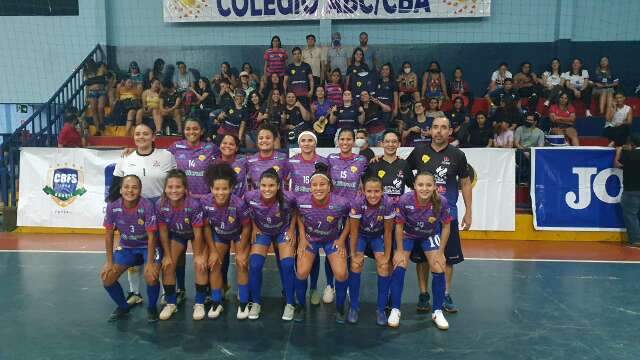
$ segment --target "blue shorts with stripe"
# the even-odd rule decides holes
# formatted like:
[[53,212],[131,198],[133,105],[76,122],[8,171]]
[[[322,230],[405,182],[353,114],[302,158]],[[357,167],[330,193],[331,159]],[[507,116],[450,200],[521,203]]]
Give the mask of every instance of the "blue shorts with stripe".
[[285,242],[285,235],[286,234],[282,233],[275,235],[261,233],[256,235],[256,237],[255,244],[264,246],[268,247],[274,242],[279,245],[280,244]]
[[[130,267],[142,265],[148,263],[148,248],[120,248],[120,247],[114,251],[113,256],[113,260],[114,264]],[[155,248],[153,262],[157,264],[161,263],[162,257],[162,252],[161,248]]]
[[306,251],[313,253],[316,255],[318,255],[320,249],[323,249],[326,255],[328,256],[336,252],[337,250],[336,246],[335,245],[335,240],[331,240],[333,241],[310,242],[306,249]]

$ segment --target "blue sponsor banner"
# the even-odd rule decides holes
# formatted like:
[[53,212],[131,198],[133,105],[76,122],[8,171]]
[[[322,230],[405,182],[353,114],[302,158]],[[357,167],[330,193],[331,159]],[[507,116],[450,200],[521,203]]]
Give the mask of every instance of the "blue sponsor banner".
[[561,148],[536,148],[532,150],[532,168],[531,193],[535,230],[597,231],[624,231],[624,225],[621,208],[619,203],[622,193],[622,170],[612,167],[615,154],[615,149],[596,147],[565,147]]

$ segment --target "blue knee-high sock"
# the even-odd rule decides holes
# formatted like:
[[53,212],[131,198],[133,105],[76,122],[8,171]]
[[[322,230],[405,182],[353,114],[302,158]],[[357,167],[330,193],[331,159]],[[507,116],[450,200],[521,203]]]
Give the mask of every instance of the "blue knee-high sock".
[[218,288],[219,289],[212,288],[211,291],[211,296],[212,302],[217,303],[221,303],[222,301],[222,289]]
[[265,261],[265,257],[259,254],[251,254],[249,260],[249,286],[251,298],[254,303],[261,304],[261,292],[263,273],[262,275],[263,268]]
[[248,303],[249,299],[249,285],[247,284],[238,284],[238,294],[240,304],[244,304]]
[[315,290],[317,289],[317,285],[319,276],[320,266],[320,257],[316,256],[313,263],[310,275],[310,289]]
[[176,281],[177,289],[185,291],[184,290],[186,289],[185,284],[185,264],[178,264],[176,268]]
[[442,310],[444,300],[446,283],[445,276],[444,272],[436,273],[432,271],[432,281],[433,303],[433,311],[438,310]]
[[221,268],[222,273],[223,283],[224,285],[228,285],[228,275],[230,260],[230,253],[229,251],[224,255],[224,260],[222,264],[222,270]]
[[274,252],[278,269],[279,270],[278,272],[280,277],[281,283],[281,285],[284,291],[285,284],[285,280],[282,265],[278,248],[278,245],[274,243]]
[[[350,305],[352,309],[359,310],[359,297],[361,278],[361,273],[351,272],[349,274],[348,286],[350,299]],[[336,290],[337,288],[337,281],[336,283]]]
[[348,281],[337,281],[336,279],[335,283],[336,297],[336,309],[339,311],[343,311],[346,298],[347,289]]
[[207,292],[207,285],[202,285],[196,284],[195,286],[196,290],[195,301],[196,304],[204,304]]
[[177,301],[176,290],[176,285],[165,285],[163,286],[164,290],[164,294],[166,303],[175,305]]
[[303,307],[306,303],[306,298],[307,280],[305,279],[298,279],[296,275],[295,284],[295,293],[297,300],[298,304],[302,305]]
[[383,277],[378,275],[378,286],[377,307],[378,311],[384,311],[389,299],[389,292],[391,284],[391,276],[387,276]]
[[119,308],[124,310],[129,308],[125,298],[123,290],[121,286],[117,280],[116,282],[109,286],[104,286],[105,290],[107,291],[109,295]]
[[325,257],[325,265],[324,267],[327,284],[329,286],[334,287],[334,277],[328,257]]
[[403,289],[404,282],[404,278],[406,269],[402,267],[398,266],[393,270],[391,281],[391,307],[396,309],[400,309],[402,293]]
[[295,281],[294,258],[292,257],[288,257],[281,260],[282,269],[283,277],[284,281],[283,282],[285,294],[286,303],[292,305],[295,303],[295,293],[294,289],[295,285]]
[[151,309],[155,310],[157,305],[156,306],[159,297],[160,289],[160,283],[153,285],[147,285],[147,295],[149,299],[148,308]]

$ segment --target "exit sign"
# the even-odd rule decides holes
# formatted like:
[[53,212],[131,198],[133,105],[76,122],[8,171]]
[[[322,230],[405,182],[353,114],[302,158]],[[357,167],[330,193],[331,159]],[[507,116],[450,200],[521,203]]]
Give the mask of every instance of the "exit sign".
[[28,105],[24,104],[17,104],[16,107],[16,112],[19,113],[27,113],[28,111]]

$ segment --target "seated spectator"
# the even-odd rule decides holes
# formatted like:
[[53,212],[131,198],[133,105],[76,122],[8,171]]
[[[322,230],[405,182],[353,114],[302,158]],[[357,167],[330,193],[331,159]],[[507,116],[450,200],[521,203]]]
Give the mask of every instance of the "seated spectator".
[[[175,83],[167,82],[164,87],[161,93],[160,108],[163,119],[173,120],[176,126],[177,133],[173,134],[169,131],[165,131],[165,135],[173,135],[182,134],[182,119],[183,117],[181,105],[181,97],[176,88]],[[168,130],[171,127],[167,126]]]
[[271,98],[267,99],[262,111],[264,119],[271,125],[278,129],[284,128],[285,120],[284,107],[281,93],[278,89],[274,89],[271,93],[270,97]]
[[89,106],[92,110],[92,118],[96,131],[95,135],[98,136],[101,134],[102,126],[105,114],[105,107],[107,99],[107,83],[106,74],[100,66],[92,60],[88,60],[83,70],[84,81],[86,88],[86,99]]
[[488,123],[488,119],[486,114],[482,113],[477,113],[474,121],[470,122],[468,134],[464,134],[463,139],[464,139],[463,144],[466,147],[493,147],[493,137],[494,133],[492,125]]
[[143,88],[144,80],[144,74],[141,73],[138,63],[136,61],[132,61],[129,66],[129,70],[127,75],[129,79],[133,81],[134,86],[138,87],[140,88],[140,92],[142,92]]
[[576,118],[575,108],[569,102],[569,95],[566,93],[562,93],[559,98],[558,103],[551,106],[550,111],[551,128],[550,133],[556,135],[563,135],[569,138],[571,146],[579,146],[579,141],[577,132],[574,126]]
[[234,103],[233,92],[231,88],[231,84],[225,79],[219,82],[219,88],[218,97],[219,95],[218,109],[222,109],[231,107]]
[[412,67],[411,62],[405,61],[402,66],[402,70],[400,74],[397,78],[397,81],[399,89],[399,96],[406,94],[411,96],[414,102],[420,101],[420,94],[418,90],[418,78],[415,72],[412,71]]
[[363,156],[369,161],[375,157],[375,153],[373,151],[369,146],[368,139],[371,137],[365,129],[360,129],[356,131],[355,138],[354,146],[358,148],[359,150],[358,154]]
[[606,114],[606,120],[604,130],[604,136],[610,140],[609,146],[619,147],[624,145],[628,136],[629,138],[632,122],[633,113],[630,106],[624,104],[625,98],[624,94],[619,92],[615,94],[614,103],[608,108]]
[[244,105],[245,95],[243,91],[237,88],[234,94],[234,101],[233,105],[223,108],[223,111],[218,115],[217,120],[219,126],[218,131],[218,135],[224,136],[227,135],[231,135],[240,139],[242,145],[243,143],[244,145],[246,124],[248,119],[248,110]]
[[496,127],[493,142],[494,147],[501,148],[513,148],[514,142],[514,133],[511,129],[511,124],[507,121],[501,120],[496,123]]
[[408,128],[408,124],[414,121],[415,117],[414,109],[414,105],[412,96],[408,94],[405,94],[399,97],[399,102],[400,102],[398,114],[395,119],[395,123],[398,128],[399,133],[402,134]]
[[121,118],[126,117],[126,123],[125,133],[128,137],[130,129],[136,118],[137,111],[142,105],[141,100],[142,92],[140,87],[136,86],[133,80],[128,78],[118,85],[116,92],[116,102],[112,111],[112,117],[116,124],[121,124]]
[[576,58],[572,62],[570,71],[563,73],[562,76],[564,84],[573,100],[578,99],[582,99],[586,110],[585,113],[587,117],[591,117],[592,115],[590,111],[592,88],[591,83],[589,80],[589,75],[587,70],[583,69],[582,61]]
[[156,131],[156,135],[162,135],[161,129],[162,121],[162,112],[160,106],[161,99],[160,94],[162,87],[160,80],[154,79],[151,84],[151,87],[142,93],[142,107],[137,111],[136,118],[136,125],[141,124],[144,118],[145,117],[152,116]]
[[165,62],[162,58],[157,58],[154,62],[152,70],[148,70],[148,75],[146,78],[146,82],[144,88],[149,89],[152,85],[153,81],[158,80],[162,84],[165,79],[164,66],[165,68]]
[[[264,99],[271,99],[271,94],[273,90],[278,90],[279,94],[281,95],[285,93],[284,87],[280,77],[275,73],[270,75],[267,79],[261,82],[260,88],[259,92]],[[282,99],[283,103],[284,105],[284,99]]]
[[286,69],[286,62],[288,58],[288,55],[286,50],[282,48],[282,44],[279,36],[276,35],[271,38],[271,47],[266,50],[263,55],[264,62],[263,75],[264,78],[268,78],[272,74],[276,74],[280,77],[284,76]]
[[362,90],[360,98],[360,105],[364,112],[364,124],[363,124],[369,135],[368,142],[371,146],[378,146],[382,139],[385,128],[385,124],[381,114],[391,112],[391,107],[383,103],[375,97],[371,97],[369,93],[365,90]]
[[381,113],[385,127],[392,127],[392,119],[397,115],[399,98],[398,91],[398,87],[393,75],[392,68],[390,63],[385,63],[380,70],[380,75],[375,95],[380,101],[391,108],[391,112],[385,112]]
[[[246,94],[250,94],[257,90],[256,88],[252,86],[251,78],[249,73],[245,71],[243,71],[239,74],[239,78],[240,80],[237,89],[241,90]],[[249,99],[245,97],[245,105],[246,105]]]
[[209,118],[209,113],[215,108],[215,98],[208,79],[205,77],[201,77],[198,81],[196,88],[192,88],[190,91],[196,99],[191,105],[190,116],[199,118],[201,122],[205,127],[207,134],[211,134],[214,129],[213,125]]
[[454,100],[459,97],[463,98],[464,106],[468,108],[468,112],[471,112],[473,104],[474,98],[473,94],[469,85],[467,81],[463,80],[463,71],[461,67],[456,67],[453,74],[453,78],[448,84],[448,89],[451,99]]
[[452,136],[454,140],[453,145],[457,146],[459,143],[459,136],[462,125],[469,123],[470,117],[467,111],[464,106],[463,98],[460,96],[454,98],[453,105],[452,109],[447,116],[450,120],[452,130]]
[[517,152],[516,161],[520,170],[520,179],[529,179],[530,169],[530,149],[533,147],[540,147],[544,146],[545,138],[544,132],[536,126],[538,122],[539,117],[538,113],[527,113],[525,118],[524,125],[518,127],[515,132],[514,137],[514,141]]
[[440,101],[436,98],[430,98],[426,101],[428,101],[428,107],[426,111],[425,112],[426,117],[432,120],[438,117],[443,117],[445,116],[444,112],[440,110]]
[[602,57],[596,70],[593,83],[594,87],[593,93],[596,97],[596,101],[599,105],[600,114],[605,114],[605,110],[611,108],[613,105],[614,90],[619,84],[619,79],[612,75],[609,65],[609,61],[607,57]]
[[[315,99],[311,105],[311,117],[314,124],[319,121],[325,122],[324,131],[318,134],[318,146],[323,147],[333,147],[334,145],[333,141],[336,131],[336,126],[328,123],[330,114],[329,113],[334,104],[331,100],[327,99],[325,88],[317,85],[315,93]],[[340,102],[342,102],[341,98]]]
[[537,107],[539,96],[541,93],[538,77],[531,70],[531,63],[525,62],[521,64],[520,72],[515,75],[513,81],[513,86],[520,98],[527,98],[528,100],[527,112],[535,112]]
[[212,88],[216,93],[216,102],[220,103],[220,99],[221,93],[220,85],[222,81],[226,81],[232,91],[237,85],[237,80],[234,74],[232,73],[231,68],[229,63],[225,61],[220,64],[220,72],[213,75],[211,80]]
[[429,65],[426,72],[422,75],[422,87],[421,94],[423,98],[434,98],[438,100],[440,106],[442,105],[442,101],[449,98],[448,97],[446,82],[445,77],[438,62],[433,60]]
[[61,148],[86,147],[86,138],[82,136],[80,131],[77,129],[80,123],[76,115],[71,114],[64,117],[64,123],[62,128],[58,136],[58,147]]
[[187,89],[193,88],[195,81],[193,76],[191,72],[187,70],[187,67],[185,63],[179,60],[176,64],[178,71],[174,75],[173,79],[173,83],[175,87],[176,92],[181,96],[189,90]]
[[250,63],[243,63],[241,72],[245,72],[249,74],[249,87],[254,89],[258,89],[259,88],[260,80],[258,76],[254,72],[252,67]]
[[[404,130],[402,134],[402,143],[406,146],[417,146],[418,144],[431,142],[430,130],[434,117],[428,117],[426,113],[424,103],[420,101],[414,104],[413,107],[414,118],[409,120],[405,120]],[[437,100],[433,99],[433,100],[437,107]]]
[[304,131],[313,131],[312,128],[311,117],[309,112],[298,100],[294,92],[289,90],[286,94],[284,113],[284,127],[283,138],[289,140],[289,145],[295,146],[299,134]]
[[310,65],[302,61],[302,50],[298,47],[294,47],[292,51],[292,62],[287,67],[284,77],[284,84],[285,92],[292,91],[296,96],[298,101],[305,106],[309,106],[309,100],[312,96],[312,92],[309,90],[314,88],[314,80],[312,70]]
[[265,107],[261,98],[257,91],[253,91],[247,96],[248,100],[245,100],[248,114],[245,135],[246,133],[246,140],[245,138],[246,147],[250,149],[255,149],[257,144],[257,133],[260,126],[267,117]]
[[547,70],[543,73],[541,78],[538,80],[543,89],[543,94],[545,98],[544,106],[549,107],[551,103],[557,103],[559,95],[563,92],[564,86],[564,81],[560,68],[561,64],[559,58],[553,58]]
[[503,82],[503,87],[491,93],[488,97],[494,123],[505,121],[509,123],[512,130],[515,128],[521,117],[522,112],[521,107],[521,100],[517,93],[513,88],[513,79],[508,78]]
[[492,73],[490,83],[488,87],[488,93],[494,92],[496,90],[502,88],[503,84],[506,79],[512,79],[512,75],[508,68],[508,64],[504,62],[499,65],[499,68]]

